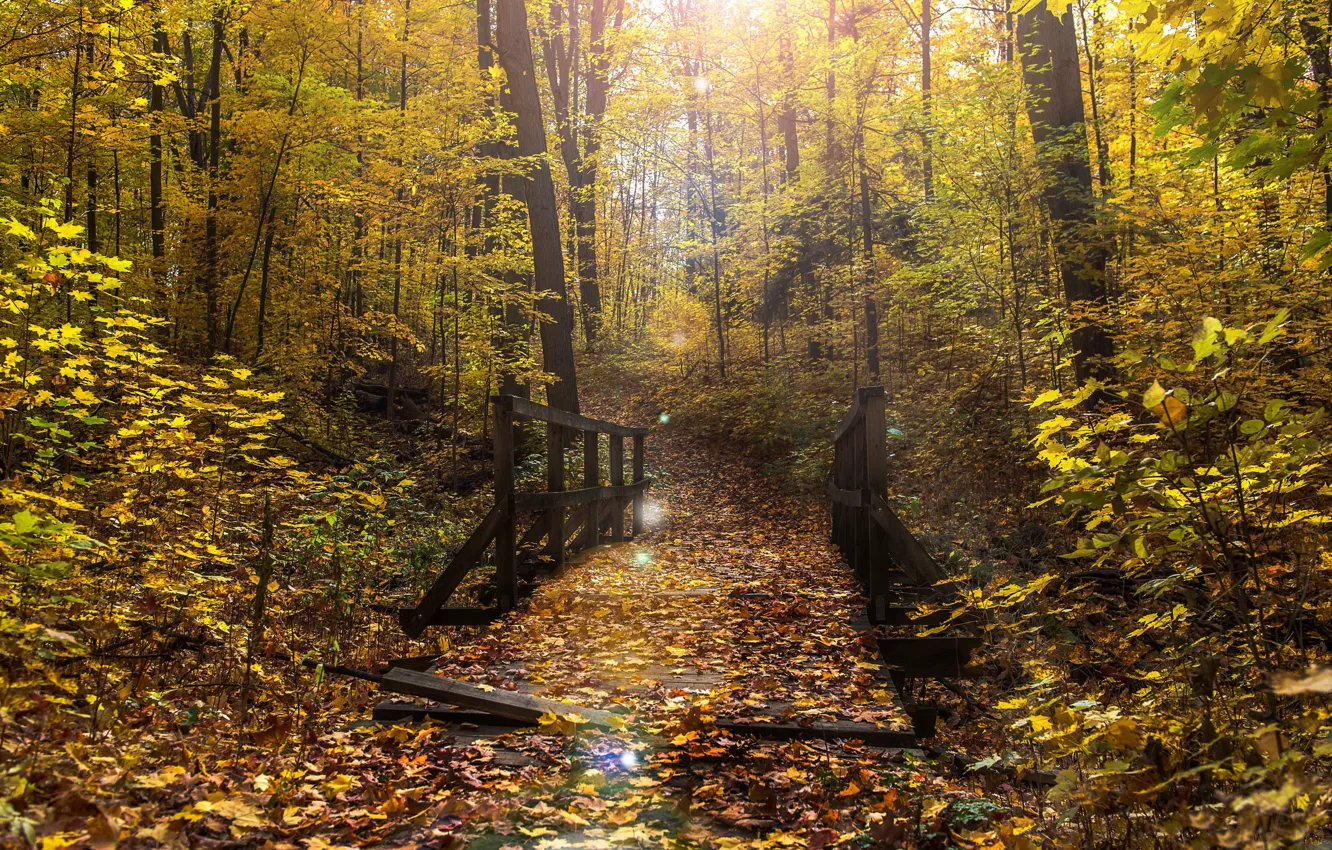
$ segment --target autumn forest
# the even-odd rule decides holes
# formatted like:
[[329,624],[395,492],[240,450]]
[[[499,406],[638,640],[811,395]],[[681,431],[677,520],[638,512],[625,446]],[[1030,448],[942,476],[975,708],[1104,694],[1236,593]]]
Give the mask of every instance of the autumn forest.
[[1318,848],[1332,841],[1332,339],[1332,8],[1301,0],[0,0],[0,846],[19,848],[722,848]]

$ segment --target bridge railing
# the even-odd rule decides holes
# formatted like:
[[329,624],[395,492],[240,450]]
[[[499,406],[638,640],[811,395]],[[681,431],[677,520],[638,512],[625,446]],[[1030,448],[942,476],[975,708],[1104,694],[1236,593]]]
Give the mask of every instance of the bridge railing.
[[874,386],[857,389],[849,411],[835,432],[833,469],[827,485],[831,503],[831,537],[867,588],[870,619],[881,623],[887,616],[892,598],[911,587],[925,591],[947,575],[898,517],[887,501],[887,446],[886,397],[883,387]]
[[[415,638],[431,625],[474,625],[492,621],[516,605],[520,587],[520,569],[527,565],[534,574],[543,567],[528,560],[544,555],[551,570],[562,566],[569,553],[599,545],[604,540],[618,542],[626,539],[625,512],[631,505],[630,534],[636,537],[643,532],[645,494],[652,481],[644,475],[647,428],[626,426],[574,414],[511,395],[494,396],[494,504],[488,513],[416,606],[399,612],[403,631]],[[515,423],[518,419],[545,423],[547,474],[544,491],[523,494],[515,490]],[[496,577],[495,608],[449,608],[447,603],[469,572],[482,564],[492,545]],[[582,488],[566,488],[564,451],[581,438],[583,449]],[[601,485],[601,436],[605,435],[609,462],[609,486]],[[625,440],[632,442],[632,479],[626,484]],[[519,535],[519,517],[534,516],[529,527]]]

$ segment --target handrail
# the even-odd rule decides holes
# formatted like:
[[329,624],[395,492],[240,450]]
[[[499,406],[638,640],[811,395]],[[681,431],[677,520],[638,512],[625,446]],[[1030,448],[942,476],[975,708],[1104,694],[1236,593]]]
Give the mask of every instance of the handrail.
[[827,483],[827,493],[831,502],[832,538],[867,587],[872,617],[883,618],[891,588],[903,575],[918,586],[930,587],[948,576],[901,521],[887,502],[886,394],[882,386],[859,387],[846,414],[835,433],[833,469]]
[[834,442],[840,441],[851,428],[855,426],[864,415],[867,400],[871,398],[884,398],[886,394],[884,388],[879,386],[859,388],[853,399],[851,407],[834,434]]
[[[544,553],[556,569],[564,563],[568,549],[580,550],[601,544],[607,526],[612,543],[625,540],[625,509],[632,505],[632,536],[639,536],[645,528],[645,493],[653,480],[645,475],[645,445],[649,428],[631,427],[570,413],[506,393],[490,398],[495,407],[493,435],[494,455],[494,506],[416,607],[400,612],[402,626],[414,638],[430,625],[487,622],[515,606],[520,589],[518,571],[519,549],[545,541]],[[544,490],[536,493],[515,493],[515,418],[546,422],[547,477]],[[443,609],[467,573],[481,564],[492,541],[494,545],[497,609]],[[581,431],[584,459],[582,488],[566,490],[564,453],[573,443]],[[600,435],[607,434],[610,469],[610,486],[602,485]],[[632,481],[625,482],[625,437],[633,439]],[[522,534],[518,534],[517,515],[538,513],[533,525]],[[566,511],[572,511],[574,523],[566,523]]]
[[593,431],[614,436],[629,437],[645,435],[649,433],[649,428],[625,426],[572,413],[560,409],[538,404],[522,397],[505,394],[490,397],[493,404],[502,406],[511,411],[513,415],[521,418],[556,424],[579,431]]

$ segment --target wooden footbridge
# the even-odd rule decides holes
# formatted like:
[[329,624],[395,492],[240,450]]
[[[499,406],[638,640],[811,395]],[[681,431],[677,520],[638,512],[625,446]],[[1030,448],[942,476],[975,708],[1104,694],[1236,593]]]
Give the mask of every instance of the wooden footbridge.
[[[516,606],[520,596],[562,566],[572,552],[638,537],[644,532],[644,499],[652,481],[644,474],[648,430],[580,416],[505,394],[492,399],[495,411],[494,452],[495,500],[490,510],[416,606],[398,611],[403,630],[414,638],[433,626],[473,626],[491,622]],[[719,721],[729,732],[773,738],[855,738],[876,746],[909,746],[934,734],[937,707],[925,698],[925,683],[936,679],[957,691],[953,680],[976,675],[970,657],[982,644],[962,609],[949,607],[954,591],[948,576],[895,513],[889,503],[884,389],[860,388],[834,437],[835,460],[827,488],[831,506],[831,536],[862,585],[868,603],[860,627],[874,635],[898,700],[912,722],[913,732],[883,730],[870,723],[813,724],[785,723],[753,724]],[[430,664],[403,659],[381,675],[337,669],[379,682],[384,690],[432,700],[436,705],[381,703],[375,719],[387,721],[429,717],[506,725],[532,725],[544,714],[576,712],[596,725],[613,725],[611,713],[443,678],[430,672]],[[544,490],[520,493],[515,486],[515,430],[523,421],[545,425],[546,477]],[[470,573],[493,563],[493,586],[484,586],[478,596],[494,600],[490,607],[449,606],[450,600]],[[580,489],[565,488],[565,453],[581,444],[583,476]],[[632,478],[626,482],[625,441],[632,444]],[[609,466],[601,466],[603,434]]]

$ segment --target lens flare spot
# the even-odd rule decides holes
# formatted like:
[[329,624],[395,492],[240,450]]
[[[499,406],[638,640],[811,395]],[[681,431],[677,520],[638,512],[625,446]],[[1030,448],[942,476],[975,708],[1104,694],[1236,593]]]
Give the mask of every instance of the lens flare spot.
[[658,419],[660,424],[668,424],[670,420],[669,415],[663,412],[659,415]]
[[652,528],[660,528],[663,524],[666,516],[665,511],[659,503],[646,503],[644,506],[644,521],[646,525]]
[[633,751],[627,750],[622,752],[619,758],[620,764],[626,769],[632,769],[638,765],[638,757]]
[[651,561],[651,556],[649,552],[645,551],[640,551],[636,553],[634,560],[640,566],[649,564]]

